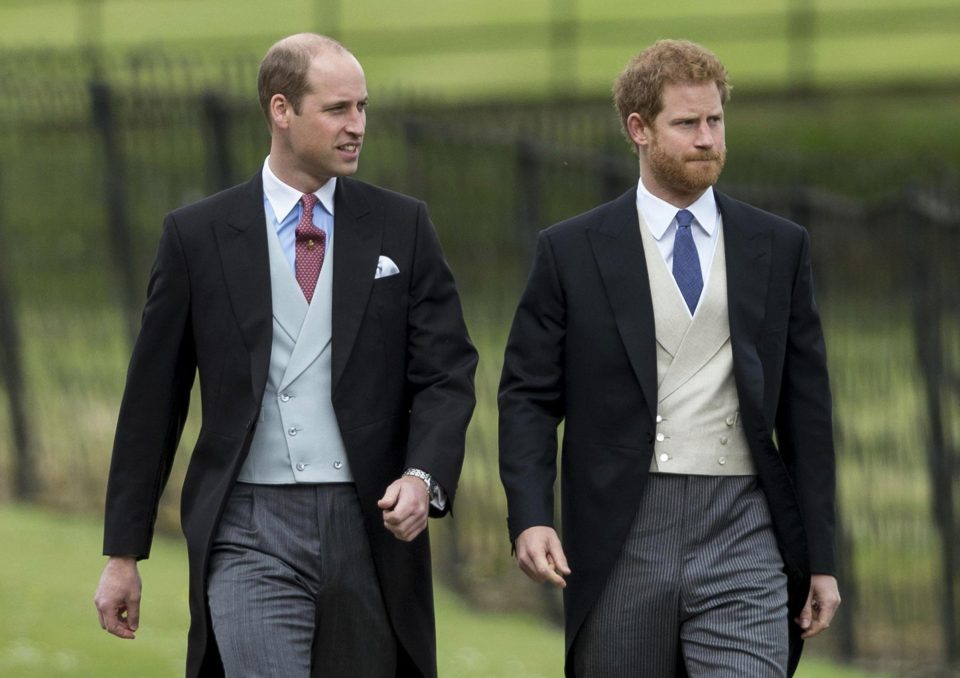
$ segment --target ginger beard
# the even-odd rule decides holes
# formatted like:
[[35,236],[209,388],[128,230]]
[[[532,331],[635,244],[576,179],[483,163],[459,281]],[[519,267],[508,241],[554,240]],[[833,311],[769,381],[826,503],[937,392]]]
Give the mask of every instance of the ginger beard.
[[656,134],[652,134],[647,150],[647,159],[650,171],[658,184],[684,194],[700,193],[716,183],[725,164],[726,149],[705,151],[680,155],[670,155],[658,141]]

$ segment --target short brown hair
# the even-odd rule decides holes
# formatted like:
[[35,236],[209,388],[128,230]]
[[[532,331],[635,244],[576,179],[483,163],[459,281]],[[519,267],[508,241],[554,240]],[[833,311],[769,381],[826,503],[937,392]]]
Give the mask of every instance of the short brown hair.
[[665,39],[658,41],[631,59],[616,80],[613,88],[614,102],[620,116],[623,131],[630,140],[627,128],[627,118],[633,113],[637,113],[645,123],[650,124],[663,109],[662,94],[666,84],[698,84],[711,81],[715,82],[719,91],[722,104],[726,104],[732,88],[728,81],[727,71],[715,54],[703,47],[690,41]]
[[270,101],[275,94],[282,94],[290,103],[295,113],[299,114],[301,101],[309,91],[308,71],[312,60],[316,55],[328,50],[349,54],[350,52],[339,42],[326,36],[310,33],[302,33],[289,36],[275,43],[267,52],[260,65],[257,84],[260,106],[270,126]]

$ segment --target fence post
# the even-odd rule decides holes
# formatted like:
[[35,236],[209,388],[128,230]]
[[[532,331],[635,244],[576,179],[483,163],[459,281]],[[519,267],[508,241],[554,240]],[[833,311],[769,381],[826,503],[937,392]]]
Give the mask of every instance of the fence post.
[[206,133],[208,192],[211,194],[233,185],[233,172],[228,133],[229,125],[229,115],[227,107],[221,95],[214,92],[206,92],[202,97],[202,104]]
[[517,143],[515,159],[515,183],[519,188],[515,193],[517,200],[517,227],[516,232],[519,250],[525,254],[527,260],[531,258],[534,242],[534,237],[538,230],[545,227],[541,211],[542,199],[541,170],[542,161],[537,148],[533,143],[524,140]]
[[4,241],[4,214],[2,210],[4,203],[0,201],[0,266],[0,377],[6,388],[13,441],[13,495],[17,500],[28,501],[35,499],[40,491],[27,414],[23,364],[21,349],[21,334],[18,324],[8,272],[9,268],[8,249]]
[[138,278],[136,274],[135,257],[126,189],[124,181],[125,165],[117,134],[117,122],[110,85],[103,81],[94,81],[90,85],[93,124],[100,137],[105,165],[104,174],[104,195],[108,213],[107,232],[111,258],[120,288],[119,292],[129,339],[132,345],[137,333],[140,304],[136,291],[138,287]]
[[956,461],[958,454],[949,433],[949,419],[944,401],[948,390],[960,384],[960,374],[948,374],[947,348],[944,344],[945,313],[948,303],[948,287],[954,284],[952,266],[946,265],[940,270],[942,257],[956,257],[956,244],[940,243],[941,229],[946,232],[946,224],[934,219],[919,206],[930,203],[914,193],[909,193],[904,203],[914,207],[906,212],[913,237],[907,240],[912,244],[914,285],[917,295],[914,305],[914,333],[917,359],[923,381],[928,421],[927,461],[931,488],[933,517],[940,536],[942,594],[939,599],[946,662],[953,666],[960,664],[960,641],[957,624],[960,554],[960,544],[954,487],[958,473]]
[[839,654],[842,659],[849,663],[856,659],[858,650],[857,627],[856,623],[858,602],[858,583],[855,576],[855,553],[852,541],[847,532],[843,518],[842,506],[838,503],[837,519],[838,577],[843,603],[836,620]]
[[633,176],[625,176],[618,159],[610,153],[604,153],[601,159],[601,201],[611,201],[617,198],[621,194],[632,181],[637,181]]
[[551,0],[552,16],[550,24],[550,81],[553,94],[566,94],[577,90],[577,33],[576,0]]
[[[851,539],[847,532],[843,518],[843,505],[837,496],[836,537],[838,564],[838,577],[843,603],[834,624],[837,637],[837,651],[842,659],[851,663],[857,656],[858,641],[857,632],[858,584],[856,580],[856,553]],[[824,202],[824,196],[818,197],[801,185],[788,192],[788,217],[814,233],[814,244],[819,241],[817,237],[817,206],[824,207],[830,204]],[[818,304],[831,293],[829,271],[826,261],[820,261],[817,256],[818,248],[814,247],[812,253],[816,287],[815,291]],[[841,422],[836,422],[837,447],[843,444],[844,434]],[[839,209],[835,207],[827,212],[835,212]]]
[[813,87],[814,71],[814,54],[813,54],[816,13],[812,0],[790,0],[787,20],[788,76],[794,93],[802,93],[807,92]]
[[406,190],[413,195],[424,195],[426,191],[426,185],[425,165],[423,160],[424,148],[423,141],[426,136],[424,124],[410,117],[402,124],[402,132],[405,150],[405,157],[407,162],[406,181]]
[[315,22],[318,32],[340,41],[342,32],[341,19],[341,4],[340,0],[315,0]]

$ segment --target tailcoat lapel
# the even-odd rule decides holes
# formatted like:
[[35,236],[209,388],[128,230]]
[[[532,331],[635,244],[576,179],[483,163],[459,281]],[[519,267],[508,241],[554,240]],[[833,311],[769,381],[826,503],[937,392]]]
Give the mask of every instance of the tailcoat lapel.
[[636,207],[636,190],[630,190],[610,204],[598,222],[587,231],[604,287],[614,313],[618,329],[631,365],[652,413],[656,411],[657,395],[657,378],[654,315],[647,270]]
[[215,221],[213,226],[232,309],[250,357],[251,383],[254,397],[259,401],[266,383],[272,342],[271,290],[268,247],[266,236],[262,178],[259,172],[241,190],[241,198],[223,219]]
[[355,184],[343,177],[337,180],[335,199],[335,246],[333,275],[332,346],[332,391],[336,391],[358,333],[372,288],[382,244],[382,213],[371,209],[371,205]]
[[720,192],[715,193],[723,221],[726,261],[729,320],[734,360],[734,371],[740,394],[741,407],[755,407],[758,415],[762,409],[763,397],[763,372],[757,349],[763,326],[770,271],[772,236],[770,230],[758,227],[736,202]]

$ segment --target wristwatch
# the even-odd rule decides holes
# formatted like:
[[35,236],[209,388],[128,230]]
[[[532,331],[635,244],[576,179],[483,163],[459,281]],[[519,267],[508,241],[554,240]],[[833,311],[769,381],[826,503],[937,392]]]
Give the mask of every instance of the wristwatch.
[[411,476],[421,479],[426,485],[429,498],[432,504],[439,501],[440,496],[439,486],[429,473],[416,468],[408,468],[403,472],[403,476]]

